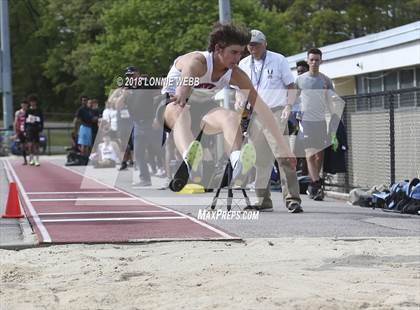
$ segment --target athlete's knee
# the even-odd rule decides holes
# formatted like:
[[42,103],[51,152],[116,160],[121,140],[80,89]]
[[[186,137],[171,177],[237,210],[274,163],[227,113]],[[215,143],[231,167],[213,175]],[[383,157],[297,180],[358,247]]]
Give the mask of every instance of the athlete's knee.
[[185,117],[186,115],[187,107],[182,108],[181,106],[171,103],[166,106],[164,114],[164,120],[167,125],[172,128],[177,120],[181,117]]
[[224,122],[227,126],[237,129],[239,128],[240,122],[240,118],[239,118],[237,113],[230,111],[229,110],[229,114],[228,112],[225,117]]

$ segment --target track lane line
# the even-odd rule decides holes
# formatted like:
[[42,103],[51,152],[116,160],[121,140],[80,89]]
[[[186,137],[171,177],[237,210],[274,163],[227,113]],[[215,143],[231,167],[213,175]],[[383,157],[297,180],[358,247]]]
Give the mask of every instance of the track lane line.
[[52,242],[51,237],[48,232],[45,226],[44,226],[35,209],[31,203],[20,180],[15,171],[9,160],[5,160],[7,166],[9,167],[10,171],[13,176],[13,178],[17,184],[18,188],[20,189],[20,193],[33,220],[35,224],[40,232],[43,240],[38,241],[41,242],[46,243],[50,243]]
[[30,201],[35,202],[45,202],[58,201],[56,202],[65,201],[130,201],[137,200],[133,198],[117,197],[112,197],[106,198],[100,197],[98,198],[90,197],[88,198],[48,198],[42,199],[44,198],[34,199],[30,199]]
[[105,186],[108,188],[113,189],[121,193],[123,193],[138,200],[143,202],[165,210],[173,212],[181,216],[188,218],[195,223],[208,229],[220,235],[226,239],[237,239],[239,238],[230,235],[212,226],[200,221],[195,218],[177,211],[170,209],[166,207],[160,206],[152,202],[136,196],[117,187],[112,187],[105,183],[88,176],[84,175],[78,171],[69,168],[64,166],[60,166],[57,164],[50,161],[51,164],[63,169],[65,169],[71,172],[79,175],[83,177],[83,178],[87,178]]
[[132,217],[110,218],[92,218],[60,219],[54,219],[42,220],[43,223],[65,222],[95,222],[114,221],[119,221],[148,220],[170,220],[177,219],[177,220],[181,219],[188,220],[188,218],[179,216],[175,216],[171,217]]
[[27,192],[28,195],[64,195],[69,194],[67,195],[76,194],[117,194],[120,192],[114,191],[93,191],[89,192],[88,191],[84,192]]
[[130,210],[132,211],[94,211],[88,212],[90,211],[78,212],[65,212],[45,213],[38,213],[39,216],[46,216],[65,215],[79,215],[98,214],[127,214],[146,213],[168,213],[168,211],[155,211],[151,210],[141,211],[134,211]]

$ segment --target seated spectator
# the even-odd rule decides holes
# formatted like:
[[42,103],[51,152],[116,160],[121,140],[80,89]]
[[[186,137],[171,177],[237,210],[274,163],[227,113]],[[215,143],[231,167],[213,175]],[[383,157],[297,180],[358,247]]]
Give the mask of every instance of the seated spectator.
[[112,139],[110,140],[116,141],[118,137],[117,138],[118,124],[118,113],[115,107],[114,103],[107,101],[106,103],[106,107],[103,112],[102,115],[101,126],[102,132],[108,135]]
[[97,153],[91,153],[91,159],[93,164],[95,168],[112,168],[116,166],[117,162],[119,162],[119,157],[120,151],[117,143],[111,140],[109,136],[106,134],[103,138],[103,142],[99,144]]

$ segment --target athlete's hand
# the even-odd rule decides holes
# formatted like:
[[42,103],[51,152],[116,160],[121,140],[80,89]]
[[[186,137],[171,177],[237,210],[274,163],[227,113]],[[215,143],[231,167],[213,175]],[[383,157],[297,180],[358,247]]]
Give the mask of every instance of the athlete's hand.
[[115,106],[119,106],[117,105],[122,101],[126,94],[126,93],[125,89],[120,88],[116,88],[118,89],[113,90],[108,99],[109,102],[115,104]]
[[159,129],[160,127],[160,126],[159,122],[157,118],[154,118],[152,125],[153,129]]
[[283,110],[281,115],[281,119],[286,120],[289,118],[291,111],[291,107],[290,105],[286,105]]
[[185,106],[187,102],[187,98],[183,96],[177,95],[179,94],[176,94],[170,98],[170,102],[173,102],[173,104],[178,105],[181,107],[183,107]]

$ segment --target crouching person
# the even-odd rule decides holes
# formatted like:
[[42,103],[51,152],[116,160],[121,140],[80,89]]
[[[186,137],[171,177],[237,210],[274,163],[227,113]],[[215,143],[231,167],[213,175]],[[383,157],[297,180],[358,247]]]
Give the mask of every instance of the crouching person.
[[98,152],[91,154],[91,160],[95,168],[114,168],[119,160],[120,162],[119,156],[120,158],[120,152],[117,142],[111,141],[110,136],[106,135],[103,138],[103,142],[99,144],[98,148]]

